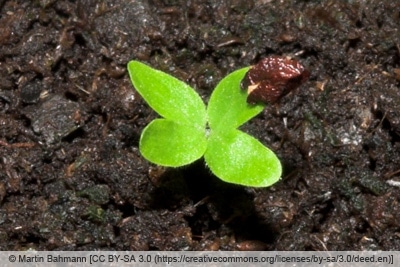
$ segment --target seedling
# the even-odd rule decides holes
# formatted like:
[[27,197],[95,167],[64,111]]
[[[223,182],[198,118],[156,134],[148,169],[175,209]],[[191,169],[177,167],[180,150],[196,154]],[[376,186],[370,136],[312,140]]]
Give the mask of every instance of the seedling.
[[241,81],[250,68],[246,67],[233,72],[223,78],[212,93],[207,108],[195,90],[185,83],[161,71],[157,70],[137,61],[129,61],[128,68],[130,78],[135,88],[148,104],[152,108],[162,117],[154,120],[148,124],[142,132],[139,145],[141,153],[148,161],[162,166],[177,167],[187,165],[204,156],[206,164],[215,175],[226,182],[255,187],[267,187],[277,182],[281,176],[282,169],[280,161],[275,154],[256,139],[237,128],[261,112],[266,105],[261,103],[250,104],[246,102],[247,92],[240,89]]

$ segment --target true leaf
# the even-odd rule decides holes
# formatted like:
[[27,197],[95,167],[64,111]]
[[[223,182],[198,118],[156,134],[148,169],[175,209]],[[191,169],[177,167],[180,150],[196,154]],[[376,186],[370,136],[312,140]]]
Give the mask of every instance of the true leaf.
[[279,160],[273,152],[262,144],[256,139],[245,133],[235,129],[231,129],[224,132],[220,131],[210,134],[208,141],[207,149],[204,156],[207,164],[213,173],[221,179],[227,182],[232,183],[255,187],[266,187],[271,185],[278,181],[281,175],[282,168]]
[[159,165],[174,167],[182,166],[190,163],[202,157],[207,147],[207,141],[205,135],[205,128],[201,132],[197,127],[178,123],[174,121],[166,119],[156,119],[146,126],[142,133],[140,141],[140,150],[143,156],[148,160]]

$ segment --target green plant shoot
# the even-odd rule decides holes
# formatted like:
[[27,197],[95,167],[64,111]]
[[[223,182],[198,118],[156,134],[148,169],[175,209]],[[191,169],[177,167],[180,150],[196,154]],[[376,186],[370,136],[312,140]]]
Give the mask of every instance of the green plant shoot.
[[161,71],[152,68],[138,61],[129,61],[128,70],[133,86],[149,105],[153,109],[162,117],[154,120],[147,125],[141,135],[139,147],[144,158],[153,163],[164,166],[175,167],[187,165],[204,156],[206,163],[212,172],[223,181],[246,186],[259,187],[267,187],[277,182],[281,176],[282,169],[280,161],[275,154],[256,139],[237,128],[261,112],[265,106],[261,104],[251,105],[246,102],[247,93],[240,89],[240,83],[249,68],[243,68],[233,72],[224,78],[217,86],[212,94],[207,108],[195,90],[185,83]]

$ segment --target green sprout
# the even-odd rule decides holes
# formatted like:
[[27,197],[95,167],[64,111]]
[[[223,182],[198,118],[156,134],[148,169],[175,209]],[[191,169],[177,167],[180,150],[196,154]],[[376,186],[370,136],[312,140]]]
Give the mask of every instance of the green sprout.
[[261,112],[265,108],[263,104],[250,104],[246,103],[247,93],[240,89],[240,82],[250,67],[243,68],[235,71],[226,76],[216,87],[211,96],[207,107],[194,89],[185,83],[161,71],[152,68],[138,61],[129,61],[128,70],[133,86],[153,110],[157,112],[162,118],[155,119],[146,126],[141,135],[139,146],[142,155],[149,161],[158,165],[173,167],[183,166],[191,163],[204,156],[206,164],[215,175],[225,182],[255,187],[267,187],[277,182],[281,176],[282,169],[280,161],[275,154],[256,139],[237,128]]

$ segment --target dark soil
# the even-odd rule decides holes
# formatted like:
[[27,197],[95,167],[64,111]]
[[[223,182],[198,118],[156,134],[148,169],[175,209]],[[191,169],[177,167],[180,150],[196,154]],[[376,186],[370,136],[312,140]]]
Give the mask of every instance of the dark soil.
[[[53,1],[0,0],[0,250],[95,250],[400,250],[400,4],[396,1],[360,1],[176,0],[121,1],[113,0]],[[255,189],[226,184],[213,176],[202,160],[184,168],[168,169],[154,166],[143,159],[138,150],[138,141],[142,130],[156,115],[133,89],[126,71],[127,61],[137,59],[188,82],[207,101],[215,85],[229,72],[252,64],[269,55],[290,56],[300,61],[311,73],[309,81],[242,127],[277,153],[282,162],[284,171],[281,181],[271,188]]]

